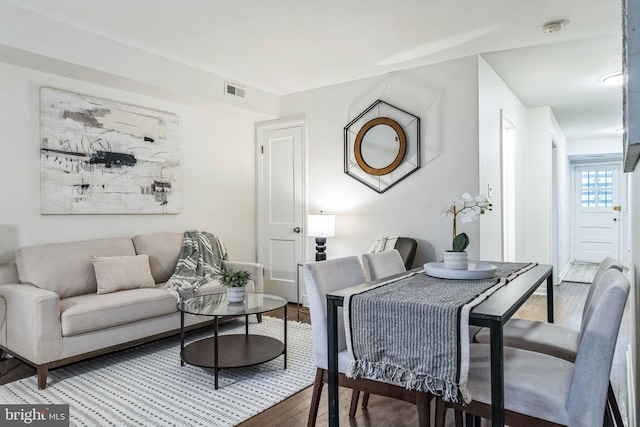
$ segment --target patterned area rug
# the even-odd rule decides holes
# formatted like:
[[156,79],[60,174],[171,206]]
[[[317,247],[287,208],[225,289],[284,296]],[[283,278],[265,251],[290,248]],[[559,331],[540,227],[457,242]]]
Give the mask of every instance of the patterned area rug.
[[[219,389],[214,391],[213,370],[186,365],[181,368],[179,354],[180,338],[173,337],[50,371],[48,387],[44,390],[37,390],[36,376],[0,386],[0,402],[20,404],[45,404],[66,403],[70,405],[71,426],[233,426],[259,413],[312,384],[315,373],[310,324],[288,321],[288,351],[287,370],[283,369],[283,355],[267,363],[250,367],[221,370],[219,374]],[[283,339],[283,320],[264,316],[260,325],[251,315],[249,332]],[[220,334],[244,333],[244,320],[237,319],[220,325]],[[211,330],[188,333],[186,343],[211,335]]]

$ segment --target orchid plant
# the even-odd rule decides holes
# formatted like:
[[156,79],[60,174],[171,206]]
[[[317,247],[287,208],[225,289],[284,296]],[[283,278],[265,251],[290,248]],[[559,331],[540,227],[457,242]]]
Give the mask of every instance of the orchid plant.
[[457,220],[459,216],[462,223],[469,223],[477,219],[480,215],[492,210],[492,205],[484,194],[480,194],[474,198],[468,193],[464,193],[461,198],[454,202],[447,208],[442,211],[443,216],[453,215],[453,233],[452,252],[463,252],[467,247],[469,243],[469,236],[465,233],[457,234]]

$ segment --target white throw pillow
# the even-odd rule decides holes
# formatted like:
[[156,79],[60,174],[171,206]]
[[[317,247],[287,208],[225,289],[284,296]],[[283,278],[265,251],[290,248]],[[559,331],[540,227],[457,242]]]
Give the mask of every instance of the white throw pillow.
[[156,284],[151,274],[148,255],[136,255],[134,256],[118,256],[106,257],[92,256],[92,261],[95,272],[97,283],[97,294],[104,294],[124,290],[142,288],[155,288]]

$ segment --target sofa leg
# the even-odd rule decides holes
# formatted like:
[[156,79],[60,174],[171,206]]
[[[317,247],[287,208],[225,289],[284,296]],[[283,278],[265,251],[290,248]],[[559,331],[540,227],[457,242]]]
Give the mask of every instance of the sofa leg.
[[258,324],[259,323],[263,322],[262,321],[262,314],[256,314]]
[[38,365],[37,368],[37,377],[38,389],[42,390],[46,388],[47,379],[48,373],[48,366],[46,365]]

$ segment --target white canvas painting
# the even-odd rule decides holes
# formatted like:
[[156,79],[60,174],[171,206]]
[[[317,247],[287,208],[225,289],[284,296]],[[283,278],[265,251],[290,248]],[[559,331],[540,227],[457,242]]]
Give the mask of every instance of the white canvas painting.
[[43,87],[41,93],[41,214],[178,214],[181,206],[179,132],[179,118],[173,114]]

